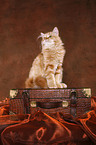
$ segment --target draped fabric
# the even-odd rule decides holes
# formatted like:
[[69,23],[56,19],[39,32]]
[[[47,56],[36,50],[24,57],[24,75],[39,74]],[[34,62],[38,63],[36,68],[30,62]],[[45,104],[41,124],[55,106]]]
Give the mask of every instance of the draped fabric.
[[0,135],[1,133],[0,140],[0,145],[84,145],[95,145],[96,143],[96,97],[92,97],[91,102],[91,106],[92,104],[91,110],[85,114],[84,114],[79,118],[74,118],[69,114],[64,114],[60,112],[54,113],[53,112],[50,116],[44,112],[38,111],[36,113],[32,114],[9,115],[9,107],[8,100],[4,102],[0,102]]

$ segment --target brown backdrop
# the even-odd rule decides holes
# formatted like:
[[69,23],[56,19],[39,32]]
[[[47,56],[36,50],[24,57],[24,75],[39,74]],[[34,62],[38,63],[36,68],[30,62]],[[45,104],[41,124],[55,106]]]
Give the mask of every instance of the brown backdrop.
[[92,87],[92,95],[96,95],[96,0],[5,0],[0,2],[0,74],[1,78],[0,79],[0,99],[4,98],[9,96],[9,90],[13,88],[20,88],[24,87],[24,82],[28,75],[29,70],[34,59],[40,51],[40,41],[36,40],[40,32],[47,32],[52,30],[56,25],[60,31],[60,35],[62,39],[65,44],[66,51],[66,55],[64,63],[64,82],[70,87],[76,87],[74,88],[83,87]]

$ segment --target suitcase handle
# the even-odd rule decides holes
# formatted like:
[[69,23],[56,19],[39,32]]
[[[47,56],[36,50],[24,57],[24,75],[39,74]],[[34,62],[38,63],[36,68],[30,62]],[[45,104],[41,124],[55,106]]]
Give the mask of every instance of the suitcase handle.
[[62,107],[62,102],[36,102],[36,106],[42,108],[46,109],[50,109],[55,108]]
[[34,108],[38,107],[46,109],[58,108],[59,107],[65,108],[69,106],[69,105],[68,101],[64,100],[61,102],[62,101],[58,102],[41,102],[31,101],[30,104],[31,107]]

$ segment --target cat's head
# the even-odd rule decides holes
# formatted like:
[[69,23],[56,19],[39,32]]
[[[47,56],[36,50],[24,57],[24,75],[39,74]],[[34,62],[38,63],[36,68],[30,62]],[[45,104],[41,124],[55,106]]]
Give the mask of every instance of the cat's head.
[[41,33],[41,35],[39,37],[43,38],[42,39],[41,43],[44,48],[51,48],[59,45],[63,45],[63,44],[59,36],[59,31],[57,27],[56,27],[52,30],[54,31],[49,32],[44,34],[45,33]]

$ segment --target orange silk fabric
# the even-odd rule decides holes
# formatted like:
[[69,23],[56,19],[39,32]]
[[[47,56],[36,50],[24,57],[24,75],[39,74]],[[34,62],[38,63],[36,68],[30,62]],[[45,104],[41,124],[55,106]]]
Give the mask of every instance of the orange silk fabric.
[[0,135],[1,133],[0,141],[0,145],[84,145],[95,145],[96,143],[96,97],[92,97],[92,111],[91,109],[88,113],[84,114],[79,118],[74,118],[69,114],[66,115],[60,112],[49,115],[43,112],[39,111],[33,114],[27,114],[13,115],[9,115],[9,110],[8,99],[6,104],[6,102],[0,102],[1,103],[0,112]]

